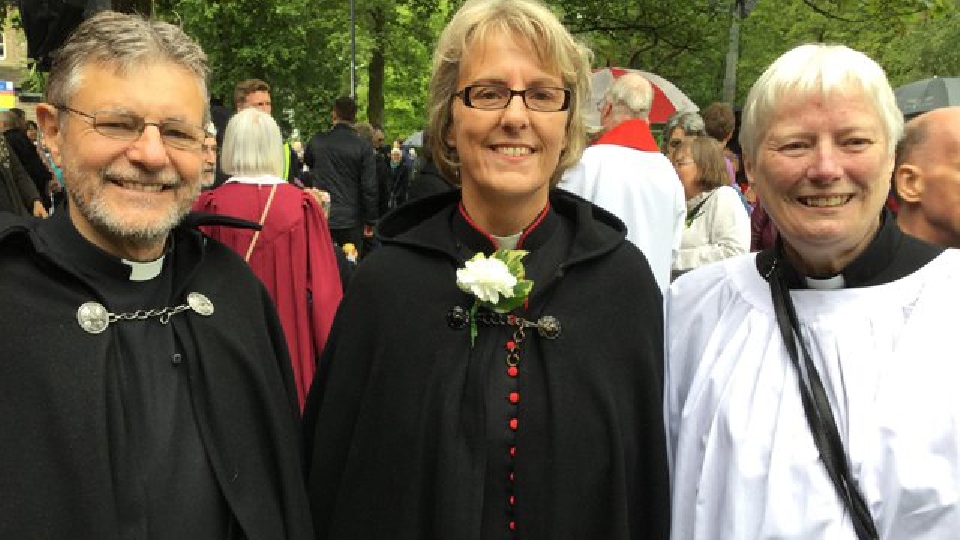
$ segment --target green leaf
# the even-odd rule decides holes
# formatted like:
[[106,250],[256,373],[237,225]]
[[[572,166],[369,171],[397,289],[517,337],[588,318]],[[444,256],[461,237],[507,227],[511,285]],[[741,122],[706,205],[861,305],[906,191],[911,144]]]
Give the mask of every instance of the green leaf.
[[470,326],[470,336],[471,348],[473,348],[476,339],[478,334],[478,330],[476,320],[476,316],[478,308],[478,301],[475,301],[471,307],[469,312]]
[[498,313],[507,313],[523,305],[526,298],[514,296],[510,298],[504,298],[494,306],[490,306],[492,310]]
[[535,283],[531,280],[520,279],[514,287],[513,291],[514,293],[514,297],[519,297],[526,298],[532,290],[534,284]]
[[491,257],[495,258],[505,263],[510,273],[515,277],[521,278],[526,274],[521,260],[529,253],[523,250],[497,250]]

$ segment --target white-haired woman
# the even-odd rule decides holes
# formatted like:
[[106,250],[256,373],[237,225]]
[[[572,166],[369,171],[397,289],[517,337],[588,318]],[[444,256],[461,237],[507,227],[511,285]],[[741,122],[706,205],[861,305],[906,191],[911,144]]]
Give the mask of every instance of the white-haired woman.
[[580,113],[589,96],[589,56],[547,7],[535,0],[467,0],[452,19],[437,42],[429,101],[432,156],[446,177],[457,180],[460,190],[412,201],[392,212],[379,224],[383,246],[360,264],[340,310],[304,415],[309,449],[308,481],[317,538],[419,540],[483,539],[620,540],[665,539],[669,520],[665,436],[662,419],[663,339],[660,290],[639,250],[625,239],[625,226],[612,215],[575,196],[553,189],[564,170],[578,161],[587,133]]
[[745,103],[741,135],[746,171],[781,235],[775,246],[758,254],[739,257],[684,275],[672,285],[668,301],[666,418],[673,457],[673,537],[680,539],[941,539],[957,537],[960,524],[960,367],[955,350],[955,311],[960,302],[960,253],[941,249],[902,234],[884,206],[903,120],[883,70],[865,55],[845,47],[816,44],[797,47],[777,59],[756,82]]
[[261,231],[230,227],[203,227],[208,235],[228,245],[245,258],[266,287],[275,302],[290,353],[297,393],[302,408],[342,293],[342,288],[330,233],[320,204],[315,197],[280,179],[284,165],[284,148],[279,128],[271,116],[254,108],[247,108],[233,116],[227,125],[221,157],[221,168],[230,177],[224,184],[211,191],[203,192],[193,208],[198,211],[228,215],[261,224]]

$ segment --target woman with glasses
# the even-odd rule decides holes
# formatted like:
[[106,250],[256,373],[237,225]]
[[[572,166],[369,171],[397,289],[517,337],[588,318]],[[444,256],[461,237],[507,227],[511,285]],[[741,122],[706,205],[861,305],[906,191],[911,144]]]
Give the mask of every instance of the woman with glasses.
[[589,56],[546,7],[534,0],[468,0],[441,34],[435,55],[429,102],[432,155],[443,174],[460,186],[460,190],[412,201],[386,217],[379,226],[384,246],[361,264],[339,310],[305,413],[310,493],[318,538],[465,539],[666,539],[668,520],[667,466],[662,417],[662,315],[659,289],[642,254],[625,239],[625,227],[615,217],[581,199],[553,189],[563,171],[579,160],[586,134],[580,112],[588,100]]
[[683,111],[677,111],[669,117],[662,132],[662,138],[661,151],[670,158],[686,136],[693,136],[706,135],[705,124],[703,119],[697,112]]
[[673,163],[684,189],[687,211],[681,245],[673,264],[673,277],[703,265],[737,255],[749,252],[751,235],[749,217],[735,189],[730,185],[720,144],[710,136],[703,135],[685,138],[674,152]]

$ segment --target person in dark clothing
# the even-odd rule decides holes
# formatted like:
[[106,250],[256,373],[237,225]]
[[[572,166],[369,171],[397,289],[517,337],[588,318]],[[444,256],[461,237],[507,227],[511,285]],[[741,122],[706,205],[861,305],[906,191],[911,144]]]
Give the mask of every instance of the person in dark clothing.
[[410,166],[404,161],[402,149],[395,148],[391,150],[389,166],[390,174],[390,191],[388,208],[391,209],[398,207],[407,201],[408,197],[410,178]]
[[577,43],[548,8],[536,0],[467,0],[439,37],[429,96],[434,158],[447,177],[458,179],[462,189],[410,202],[388,214],[380,223],[381,247],[360,264],[337,314],[305,410],[308,485],[317,539],[469,540],[544,539],[665,540],[669,533],[669,478],[663,414],[663,321],[661,292],[644,257],[626,238],[626,227],[617,217],[573,195],[554,189],[563,171],[578,162],[587,137],[582,112],[588,101],[590,67],[586,48]]
[[313,135],[304,150],[304,162],[310,168],[305,184],[327,191],[331,196],[331,210],[329,218],[329,226],[334,240],[341,245],[352,244],[359,249],[365,238],[372,238],[375,224],[379,216],[376,164],[372,144],[357,133],[352,126],[355,121],[357,106],[351,97],[340,97],[335,101],[332,114],[334,124],[330,131]]
[[389,153],[382,153],[378,145],[378,140],[382,143],[383,135],[382,131],[374,128],[370,123],[354,123],[354,130],[362,137],[370,141],[373,147],[376,171],[378,191],[378,217],[385,215],[390,209],[390,203],[392,180]]
[[21,216],[33,215],[39,217],[46,217],[47,213],[35,186],[15,155],[11,151],[4,139],[0,137],[0,212],[7,212]]
[[27,135],[26,130],[26,121],[17,114],[16,110],[12,109],[2,112],[3,136],[12,152],[17,158],[32,180],[43,201],[44,206],[48,211],[50,207],[50,184],[54,179],[52,172],[47,168],[38,152],[37,148]]
[[411,173],[408,200],[413,200],[436,194],[442,193],[456,189],[454,185],[444,178],[434,162],[430,149],[430,139],[429,132],[425,130],[423,136],[423,146]]
[[47,221],[0,215],[0,329],[0,429],[6,438],[0,452],[0,538],[310,540],[313,536],[304,486],[295,390],[283,331],[267,290],[236,253],[196,230],[203,224],[256,225],[234,219],[188,214],[199,191],[207,101],[205,53],[178,26],[106,10],[82,23],[55,56],[37,117],[46,142],[63,166],[68,206]]

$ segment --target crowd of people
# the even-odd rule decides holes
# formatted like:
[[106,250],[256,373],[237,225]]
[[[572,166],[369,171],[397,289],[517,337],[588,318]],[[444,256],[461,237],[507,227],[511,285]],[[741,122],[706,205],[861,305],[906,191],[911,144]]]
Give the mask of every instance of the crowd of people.
[[946,539],[960,531],[960,369],[950,348],[952,313],[960,294],[960,108],[943,108],[904,122],[883,69],[866,55],[841,45],[809,44],[792,48],[766,68],[747,95],[739,124],[729,103],[674,114],[657,140],[648,120],[655,91],[643,76],[631,72],[616,79],[600,102],[600,132],[586,125],[592,55],[539,0],[466,0],[441,32],[433,58],[424,142],[415,168],[400,144],[384,150],[384,130],[357,122],[357,103],[347,96],[331,104],[333,127],[300,146],[284,141],[272,111],[269,83],[255,78],[237,83],[232,112],[209,104],[207,55],[180,27],[105,10],[82,22],[54,56],[34,131],[15,111],[0,114],[0,329],[0,430],[0,538],[331,540],[348,539]]

